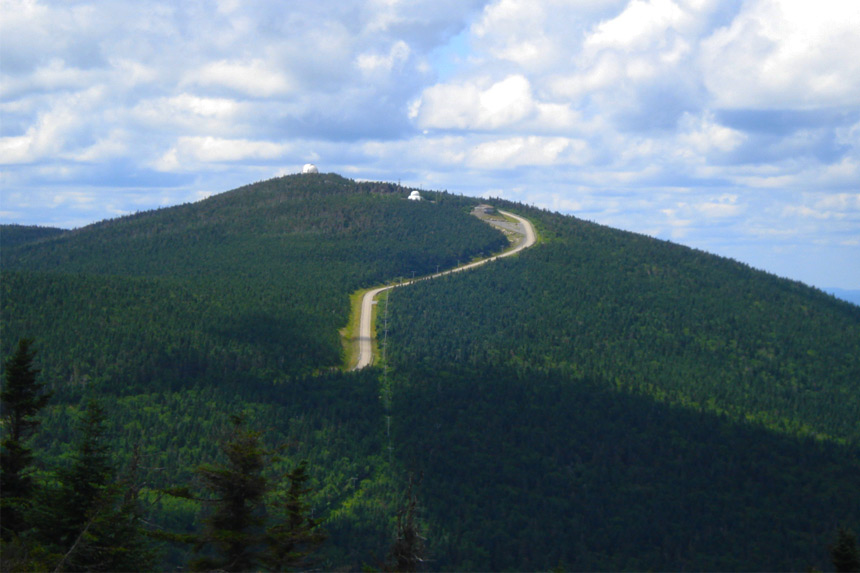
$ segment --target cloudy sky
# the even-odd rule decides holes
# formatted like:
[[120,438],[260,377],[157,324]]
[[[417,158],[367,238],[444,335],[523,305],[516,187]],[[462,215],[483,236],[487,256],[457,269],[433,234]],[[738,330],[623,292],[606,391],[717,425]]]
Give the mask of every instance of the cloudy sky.
[[71,228],[132,212],[192,201],[251,182],[298,171],[306,161],[351,178],[392,181],[413,187],[509,198],[732,257],[768,271],[819,286],[860,289],[860,4],[855,0],[513,0],[72,1],[0,0],[0,221]]

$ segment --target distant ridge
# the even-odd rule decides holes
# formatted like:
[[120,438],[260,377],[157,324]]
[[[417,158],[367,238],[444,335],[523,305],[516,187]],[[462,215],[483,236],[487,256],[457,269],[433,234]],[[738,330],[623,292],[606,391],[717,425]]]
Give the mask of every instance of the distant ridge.
[[860,290],[854,290],[835,288],[823,288],[822,290],[831,294],[838,298],[856,305],[860,306]]
[[[505,236],[468,213],[483,200],[422,189],[426,201],[407,201],[412,189],[385,182],[357,182],[332,174],[306,174],[260,182],[189,204],[130,215],[70,231],[0,227],[0,349],[5,357],[21,336],[35,338],[41,377],[55,394],[38,432],[45,467],[62,464],[81,404],[91,396],[104,402],[111,423],[110,446],[124,467],[138,443],[146,462],[141,479],[154,489],[181,486],[196,466],[212,459],[229,416],[240,415],[275,444],[290,444],[276,473],[307,459],[313,490],[308,502],[329,531],[319,569],[352,570],[384,560],[404,492],[414,491],[433,570],[668,570],[675,571],[826,570],[837,524],[860,530],[860,391],[860,308],[829,293],[710,253],[503,200],[492,205],[530,219],[541,239],[533,248],[466,273],[453,273],[390,292],[385,317],[385,354],[378,366],[347,373],[340,331],[349,323],[351,292],[439,272],[498,251],[509,243]],[[147,521],[190,531],[194,517],[183,506],[147,505]],[[183,568],[182,556],[168,552],[160,570]]]

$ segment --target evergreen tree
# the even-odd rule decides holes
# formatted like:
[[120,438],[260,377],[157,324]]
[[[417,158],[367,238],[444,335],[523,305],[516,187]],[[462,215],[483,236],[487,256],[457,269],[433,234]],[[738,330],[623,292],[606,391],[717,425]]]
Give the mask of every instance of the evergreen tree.
[[306,470],[307,463],[303,461],[286,476],[289,481],[289,486],[284,500],[280,505],[285,514],[285,520],[267,529],[267,540],[268,551],[264,561],[271,570],[281,571],[297,567],[307,567],[310,563],[308,558],[324,541],[327,537],[316,520],[309,516],[310,506],[305,499],[312,490],[306,485],[310,478]]
[[217,550],[217,556],[204,556],[192,562],[192,568],[200,570],[221,569],[227,571],[246,571],[258,567],[261,537],[264,521],[264,498],[268,488],[267,480],[262,474],[265,464],[267,451],[262,446],[260,433],[245,429],[242,418],[233,416],[232,420],[233,426],[230,439],[221,446],[228,460],[223,464],[210,464],[201,466],[195,471],[212,496],[204,501],[211,507],[211,512],[205,520],[205,530],[198,540],[196,552],[202,552],[209,544]]
[[54,545],[62,556],[56,569],[68,571],[139,571],[152,566],[153,556],[140,529],[140,514],[138,506],[136,478],[137,455],[127,476],[114,484],[115,472],[107,439],[107,419],[103,408],[97,400],[89,400],[79,423],[78,433],[79,437],[69,466],[58,471],[60,486],[54,504],[55,511],[43,529],[46,533],[46,543]]
[[201,498],[195,496],[188,487],[169,490],[171,495],[201,502],[208,508],[203,531],[195,535],[162,535],[166,538],[193,544],[197,557],[189,565],[194,570],[250,571],[265,568],[282,571],[307,564],[309,556],[325,538],[317,522],[308,516],[309,508],[305,498],[311,490],[307,485],[308,477],[304,462],[288,474],[289,484],[283,504],[274,503],[273,491],[278,484],[273,484],[264,473],[274,459],[273,452],[263,446],[260,432],[247,429],[241,416],[233,416],[231,433],[221,446],[227,460],[222,463],[201,465],[195,472],[208,496]]
[[389,560],[386,569],[390,571],[403,572],[418,572],[426,559],[426,548],[417,523],[417,498],[413,492],[413,480],[411,475],[404,505],[397,513],[396,532],[395,540],[389,552]]
[[835,569],[838,573],[856,573],[860,572],[860,549],[858,549],[857,540],[852,531],[840,527],[838,531],[836,542],[830,548],[832,561]]
[[25,513],[33,493],[33,482],[29,472],[33,456],[27,442],[39,424],[37,415],[48,403],[52,393],[45,391],[44,384],[37,382],[38,370],[33,365],[35,353],[30,339],[21,339],[14,354],[5,362],[5,381],[0,398],[2,402],[3,438],[0,447],[0,493],[2,501],[2,540],[7,541],[27,528]]

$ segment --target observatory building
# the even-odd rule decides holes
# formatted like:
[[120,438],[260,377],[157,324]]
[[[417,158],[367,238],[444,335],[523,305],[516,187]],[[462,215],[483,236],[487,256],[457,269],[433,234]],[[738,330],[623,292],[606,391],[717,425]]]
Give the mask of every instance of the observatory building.
[[314,164],[310,163],[306,164],[302,167],[302,174],[315,174],[319,173],[318,169]]
[[408,198],[408,200],[417,201],[421,201],[422,199],[421,195],[420,195],[419,191],[415,190],[413,190],[410,194]]

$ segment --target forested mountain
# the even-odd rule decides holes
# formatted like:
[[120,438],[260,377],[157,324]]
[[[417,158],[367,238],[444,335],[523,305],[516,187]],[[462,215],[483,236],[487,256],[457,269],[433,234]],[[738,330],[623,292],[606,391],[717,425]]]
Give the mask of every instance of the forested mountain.
[[857,525],[860,514],[860,308],[803,285],[763,273],[736,262],[661,241],[519,206],[516,211],[539,223],[543,244],[468,275],[447,277],[391,292],[387,353],[394,375],[393,431],[406,466],[424,474],[424,495],[437,562],[451,568],[538,569],[559,565],[576,570],[792,570],[828,566],[826,547],[837,523]]
[[[112,449],[124,464],[138,444],[147,469],[142,476],[149,523],[171,530],[192,528],[198,518],[188,502],[154,495],[155,489],[187,483],[195,466],[219,456],[216,438],[235,413],[265,432],[267,443],[289,443],[281,468],[308,460],[312,512],[324,519],[329,536],[320,553],[324,569],[381,566],[395,529],[396,515],[410,475],[416,477],[419,515],[430,570],[620,570],[747,570],[830,569],[828,550],[839,526],[860,527],[860,308],[815,290],[703,252],[513,203],[492,203],[534,221],[542,240],[536,247],[477,269],[389,291],[384,367],[343,373],[340,330],[349,320],[349,295],[358,289],[447,267],[505,247],[506,237],[467,213],[479,201],[444,193],[422,192],[430,201],[406,201],[409,190],[386,183],[357,183],[332,174],[284,177],[254,184],[197,203],[129,216],[69,232],[30,232],[2,227],[2,352],[9,356],[20,337],[34,337],[42,379],[55,394],[33,443],[42,471],[64,466],[76,415],[93,396],[104,400]],[[165,567],[185,563],[183,549],[162,547]]]
[[15,225],[14,224],[6,225],[0,225],[0,248],[5,249],[17,246],[25,243],[34,242],[43,239],[57,236],[65,232],[66,230],[50,227]]
[[[149,487],[172,486],[190,478],[192,468],[218,453],[217,436],[231,414],[244,413],[259,428],[268,430],[268,441],[292,444],[284,466],[305,458],[315,481],[315,508],[329,518],[330,541],[325,550],[331,561],[359,566],[385,556],[394,508],[382,509],[379,496],[395,496],[381,460],[382,414],[375,373],[340,374],[343,347],[337,331],[348,322],[351,292],[398,277],[425,274],[507,246],[505,236],[468,214],[473,201],[445,193],[423,193],[429,201],[406,201],[409,190],[386,183],[357,183],[332,174],[285,177],[254,184],[195,203],[111,220],[43,240],[2,248],[2,352],[8,357],[20,337],[34,337],[42,378],[55,395],[36,439],[36,449],[46,451],[45,466],[63,461],[76,416],[90,396],[104,399],[116,452],[128,464],[133,446],[139,443],[148,469],[143,478]],[[168,522],[182,522],[183,503],[163,500]],[[364,530],[372,541],[359,542]]]

